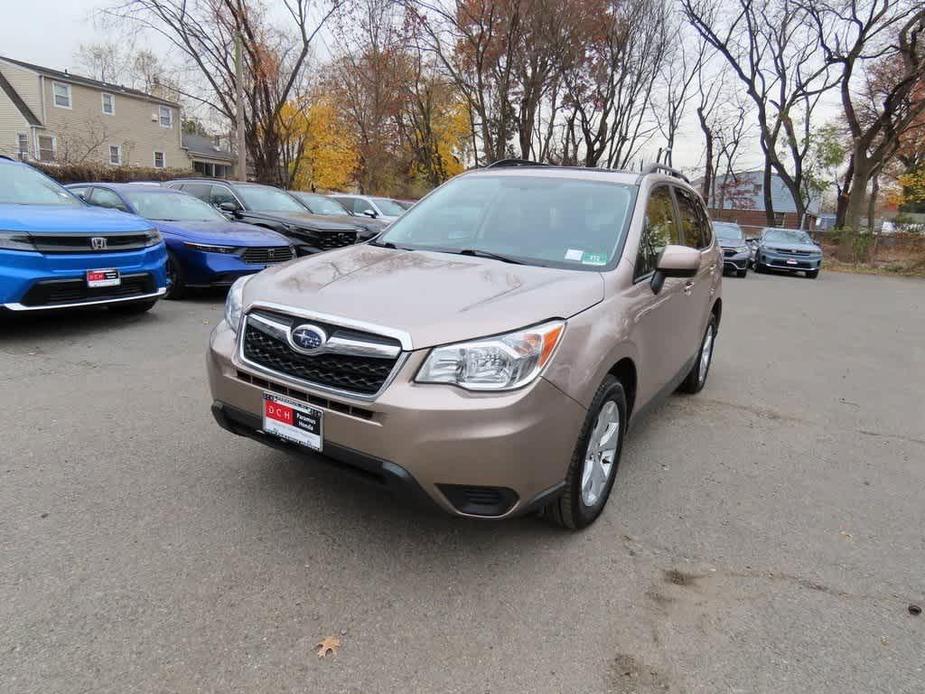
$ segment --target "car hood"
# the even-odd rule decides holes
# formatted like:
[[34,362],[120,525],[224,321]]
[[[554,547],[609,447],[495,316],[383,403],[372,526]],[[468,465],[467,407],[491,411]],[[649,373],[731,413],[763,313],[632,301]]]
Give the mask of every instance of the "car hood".
[[819,247],[813,244],[801,243],[773,242],[774,241],[762,241],[760,244],[766,248],[771,248],[784,250],[803,251],[820,251]]
[[0,230],[34,233],[84,232],[97,233],[137,232],[152,229],[152,223],[137,216],[113,210],[83,206],[61,206],[2,204],[0,208]]
[[266,269],[247,283],[244,292],[245,306],[258,300],[406,331],[415,349],[500,333],[535,324],[553,318],[567,318],[603,300],[603,278],[599,273],[506,264],[495,260],[424,251],[395,250],[360,244]]
[[282,235],[267,229],[237,222],[210,221],[206,222],[172,222],[151,220],[157,229],[167,236],[176,236],[188,241],[199,243],[223,245],[232,245],[244,247],[288,246],[290,242]]
[[746,241],[744,239],[738,240],[724,239],[717,237],[719,245],[723,248],[734,248],[741,247],[746,245]]
[[246,212],[244,216],[253,218],[270,220],[305,228],[315,231],[328,232],[335,232],[356,231],[360,225],[353,223],[345,223],[333,221],[328,217],[307,213],[259,212]]
[[324,215],[323,218],[334,222],[346,224],[356,227],[360,226],[377,232],[385,228],[389,222],[383,221],[381,217],[377,218],[371,218],[363,216],[337,215]]

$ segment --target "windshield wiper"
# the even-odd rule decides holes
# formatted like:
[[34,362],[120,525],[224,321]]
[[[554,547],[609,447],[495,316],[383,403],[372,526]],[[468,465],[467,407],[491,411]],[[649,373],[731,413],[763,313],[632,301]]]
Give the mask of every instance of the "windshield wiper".
[[380,242],[373,239],[366,243],[372,246],[390,249],[408,251],[412,251],[416,249],[410,248],[398,246],[392,242]]
[[493,259],[512,264],[522,265],[526,263],[519,260],[506,256],[478,249],[462,249],[464,250],[454,251],[460,255]]

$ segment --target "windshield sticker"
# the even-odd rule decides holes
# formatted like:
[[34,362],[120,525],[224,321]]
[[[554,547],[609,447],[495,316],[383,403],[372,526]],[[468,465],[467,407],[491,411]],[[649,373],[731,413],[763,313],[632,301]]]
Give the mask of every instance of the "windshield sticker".
[[607,265],[607,254],[601,253],[591,253],[587,252],[583,254],[582,260],[582,264],[593,265]]
[[584,252],[580,250],[568,249],[565,254],[565,260],[581,261],[584,255]]

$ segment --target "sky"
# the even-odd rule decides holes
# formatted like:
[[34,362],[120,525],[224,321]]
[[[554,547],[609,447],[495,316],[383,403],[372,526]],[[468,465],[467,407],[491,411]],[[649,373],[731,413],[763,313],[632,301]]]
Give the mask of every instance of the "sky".
[[[51,68],[79,72],[75,55],[81,44],[111,40],[115,30],[102,28],[92,19],[100,8],[112,5],[114,0],[0,0],[0,10],[4,19],[0,34],[0,54]],[[673,157],[675,165],[697,175],[696,168],[702,166],[703,139],[691,106],[682,123]],[[752,137],[738,167],[744,170],[760,166],[761,159],[756,140]],[[654,159],[658,143],[644,153],[648,159]],[[158,40],[149,40],[148,45],[158,46]],[[319,46],[321,53],[325,52],[324,46]]]

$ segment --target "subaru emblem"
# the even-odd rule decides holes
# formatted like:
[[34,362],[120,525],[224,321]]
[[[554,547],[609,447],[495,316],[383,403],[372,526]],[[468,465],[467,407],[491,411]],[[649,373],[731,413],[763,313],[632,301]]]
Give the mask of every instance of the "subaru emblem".
[[91,237],[90,241],[91,243],[91,248],[94,250],[103,250],[107,248],[107,239],[104,237]]
[[309,324],[301,324],[294,327],[290,332],[290,342],[292,347],[297,351],[307,353],[312,353],[317,351],[322,348],[327,341],[328,337],[324,330],[317,326]]

